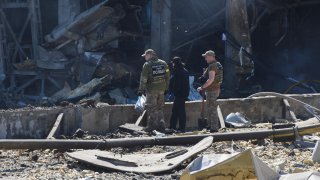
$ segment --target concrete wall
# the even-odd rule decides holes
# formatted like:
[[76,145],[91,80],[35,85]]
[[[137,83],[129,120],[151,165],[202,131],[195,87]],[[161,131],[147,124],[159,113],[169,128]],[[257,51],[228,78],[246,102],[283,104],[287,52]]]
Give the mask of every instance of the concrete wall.
[[[10,111],[4,111],[0,112],[0,138],[45,138],[49,133],[59,113],[63,112],[64,116],[56,135],[60,134],[71,135],[79,128],[87,131],[91,134],[98,134],[103,135],[107,133],[116,130],[118,126],[127,122],[134,123],[139,115],[134,109],[134,105],[116,105],[114,106],[103,106],[95,108],[86,108],[78,106],[70,107],[39,108],[25,109]],[[272,122],[277,118],[281,119],[289,116],[285,109],[281,98],[271,97],[258,97],[260,98],[246,99],[219,99],[218,102],[221,108],[224,117],[232,112],[240,112],[246,115],[253,123],[262,122]],[[200,116],[201,102],[186,102],[187,120],[187,129],[197,129],[197,120]],[[291,95],[293,97],[320,108],[320,94],[309,94],[307,95]],[[301,105],[288,101],[299,119],[306,119],[311,117],[304,109]],[[167,103],[165,107],[165,118],[168,125],[171,114],[172,103]]]

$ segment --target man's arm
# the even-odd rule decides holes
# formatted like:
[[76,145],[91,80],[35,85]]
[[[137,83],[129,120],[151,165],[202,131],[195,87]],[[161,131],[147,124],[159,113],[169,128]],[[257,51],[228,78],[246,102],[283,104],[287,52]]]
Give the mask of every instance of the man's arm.
[[140,93],[144,93],[146,89],[146,85],[148,80],[148,69],[149,69],[147,65],[148,64],[144,64],[142,70],[140,79],[140,83],[138,92]]
[[209,78],[208,79],[202,86],[197,89],[199,91],[201,91],[205,89],[211,85],[214,81],[215,75],[215,71],[211,70],[210,72],[209,70]]
[[165,64],[165,72],[166,86],[166,91],[170,90],[169,89],[170,77],[170,72],[169,68],[167,64]]

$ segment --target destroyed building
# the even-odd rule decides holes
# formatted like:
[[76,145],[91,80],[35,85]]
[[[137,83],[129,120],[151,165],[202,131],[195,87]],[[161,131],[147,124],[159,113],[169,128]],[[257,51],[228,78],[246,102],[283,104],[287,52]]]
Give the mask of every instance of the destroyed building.
[[36,1],[24,0],[3,0],[1,4],[1,62],[0,66],[2,99],[1,104],[3,108],[13,107],[17,104],[24,106],[29,103],[34,104],[50,105],[58,103],[50,98],[58,91],[79,87],[93,79],[109,75],[112,81],[106,86],[87,94],[110,104],[118,103],[132,103],[136,98],[135,94],[143,61],[140,56],[145,49],[152,48],[156,50],[161,58],[170,63],[172,56],[179,55],[184,59],[187,67],[193,76],[199,77],[205,64],[200,55],[207,49],[214,49],[225,68],[225,79],[222,91],[222,97],[242,97],[255,92],[268,91],[299,93],[318,92],[318,71],[312,68],[318,52],[316,47],[318,26],[313,24],[317,19],[317,1],[308,0],[300,1],[291,0],[277,1],[252,0],[248,1],[234,1],[219,0],[214,2],[207,0],[201,2],[190,0],[177,1],[147,0],[132,1],[134,0],[108,0],[104,1],[94,0],[65,1],[61,0]]
[[[293,173],[303,178],[310,177],[319,178],[320,120],[319,72],[317,68],[319,33],[320,0],[142,0],[0,0],[0,157],[4,165],[0,165],[0,178],[67,179],[91,178],[104,179],[172,179],[209,178],[213,176],[223,179],[227,177],[266,179],[289,179]],[[169,63],[174,56],[181,56],[190,74],[191,95],[186,105],[186,133],[172,131],[147,133],[143,130],[148,112],[135,109],[140,74],[144,61],[141,55],[148,48],[154,49],[161,59]],[[200,101],[201,97],[195,88],[199,86],[198,80],[207,64],[200,55],[210,49],[214,50],[224,69],[224,79],[218,103],[217,111],[221,130],[214,133],[199,129],[198,117],[207,110]],[[172,102],[166,102],[164,112],[166,126],[172,113]],[[263,91],[273,91],[278,93],[267,93]]]

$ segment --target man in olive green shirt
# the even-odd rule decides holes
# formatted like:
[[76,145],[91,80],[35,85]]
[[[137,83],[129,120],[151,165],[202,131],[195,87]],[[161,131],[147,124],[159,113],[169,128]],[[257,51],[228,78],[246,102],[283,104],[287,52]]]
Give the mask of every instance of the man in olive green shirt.
[[164,112],[164,93],[168,90],[169,86],[170,76],[169,68],[166,62],[158,58],[155,51],[151,49],[147,49],[143,55],[146,61],[143,66],[141,74],[140,83],[138,94],[146,93],[146,108],[148,116],[146,131],[157,130],[163,132],[165,129],[165,124],[163,110]]
[[204,73],[203,76],[207,80],[202,86],[197,89],[199,91],[205,91],[206,95],[207,110],[208,114],[207,116],[208,121],[210,124],[210,131],[213,132],[217,132],[219,128],[219,123],[217,113],[217,105],[216,100],[218,97],[220,93],[220,86],[222,82],[223,78],[223,68],[221,64],[217,61],[215,56],[215,52],[211,50],[205,52],[205,54],[202,54],[208,64],[208,67]]

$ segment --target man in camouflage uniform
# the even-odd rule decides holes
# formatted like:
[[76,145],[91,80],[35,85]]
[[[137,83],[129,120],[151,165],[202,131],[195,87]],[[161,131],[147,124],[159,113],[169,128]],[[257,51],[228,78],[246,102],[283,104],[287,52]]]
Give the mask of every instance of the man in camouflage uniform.
[[146,108],[148,116],[146,131],[158,130],[163,132],[165,129],[165,124],[163,110],[164,112],[164,93],[168,90],[169,86],[170,75],[169,68],[166,62],[162,60],[158,59],[158,58],[154,50],[148,48],[142,56],[144,57],[146,61],[143,66],[141,74],[140,83],[138,94],[146,93]]
[[215,52],[211,50],[205,52],[205,54],[202,54],[208,64],[208,68],[205,71],[203,75],[207,80],[202,86],[197,89],[199,91],[205,91],[206,95],[206,99],[208,115],[207,117],[208,121],[210,124],[210,131],[213,132],[217,132],[219,128],[219,123],[217,113],[217,107],[216,100],[218,97],[220,93],[220,86],[222,82],[223,78],[223,69],[222,65],[218,62],[217,61],[215,57]]

